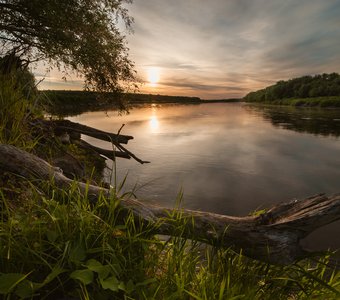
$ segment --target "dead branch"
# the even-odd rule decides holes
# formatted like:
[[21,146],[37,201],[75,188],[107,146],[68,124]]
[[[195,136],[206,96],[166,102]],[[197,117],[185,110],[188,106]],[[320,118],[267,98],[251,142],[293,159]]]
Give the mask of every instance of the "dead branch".
[[105,141],[115,144],[127,144],[129,140],[133,139],[133,137],[128,135],[124,135],[107,132],[91,127],[78,123],[73,122],[68,120],[53,120],[49,121],[45,120],[43,121],[49,123],[57,130],[76,132],[96,138]]
[[[277,264],[288,264],[306,256],[308,252],[300,246],[299,241],[316,229],[340,219],[340,194],[328,197],[324,195],[318,195],[306,199],[284,203],[275,206],[265,213],[258,216],[235,217],[206,212],[187,210],[175,210],[151,205],[131,198],[122,199],[119,204],[122,213],[132,213],[135,219],[143,224],[151,225],[155,234],[171,235],[178,236],[200,241],[222,247],[232,247],[236,249],[243,249],[244,254],[253,258]],[[0,166],[2,170],[15,173],[30,179],[48,180],[52,178],[57,187],[66,190],[74,182],[65,176],[57,169],[38,157],[10,145],[0,144]],[[87,186],[83,183],[78,183],[80,191],[94,201],[103,193],[109,197],[110,190],[91,185]]]
[[[125,158],[128,159],[132,158],[138,162],[142,164],[149,163],[149,161],[145,161],[139,158],[134,154],[120,144],[127,144],[129,140],[133,139],[133,137],[128,135],[124,135],[120,134],[121,131],[124,125],[119,129],[118,134],[107,132],[84,125],[67,120],[48,120],[38,119],[31,122],[31,126],[34,127],[39,126],[47,132],[46,128],[52,128],[55,134],[59,136],[65,133],[69,135],[78,135],[77,139],[72,139],[72,142],[83,148],[90,149],[110,159],[115,159],[115,157]],[[80,139],[80,134],[90,136],[103,141],[109,142],[116,147],[119,151],[108,150],[97,147]]]
[[97,147],[81,139],[79,140],[74,140],[73,142],[78,146],[81,148],[88,149],[92,150],[98,154],[102,155],[109,159],[113,160],[117,157],[129,159],[131,158],[129,154],[125,152],[119,151],[108,150]]

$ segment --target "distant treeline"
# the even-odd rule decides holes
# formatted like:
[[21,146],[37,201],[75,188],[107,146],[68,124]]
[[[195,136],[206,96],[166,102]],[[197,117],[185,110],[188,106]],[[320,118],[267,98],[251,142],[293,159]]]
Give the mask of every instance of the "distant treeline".
[[203,100],[198,97],[176,96],[132,93],[118,94],[112,94],[108,93],[103,95],[95,92],[87,91],[54,90],[41,91],[41,93],[46,97],[45,106],[48,112],[54,114],[66,114],[73,115],[88,111],[104,110],[117,108],[120,109],[135,105],[156,103],[194,104],[224,102],[237,102],[242,99],[229,99],[207,100]]
[[107,93],[103,95],[96,92],[88,91],[82,91],[60,90],[48,90],[43,92],[51,102],[59,104],[84,104],[86,105],[95,103],[100,105],[101,104],[113,104],[119,101],[136,102],[144,103],[163,102],[199,102],[202,100],[197,97],[171,96],[160,95],[144,94],[115,94]]
[[[272,102],[282,104],[292,104],[292,99],[295,99],[293,105],[306,104],[308,101],[302,99],[309,98],[317,98],[321,101],[314,101],[314,103],[322,103],[321,99],[327,100],[331,105],[330,101],[336,106],[340,106],[340,75],[336,73],[332,73],[330,74],[326,74],[311,76],[305,76],[285,81],[280,81],[273,85],[263,89],[247,94],[244,98],[245,101],[250,102]],[[310,100],[313,102],[313,99]]]
[[139,94],[115,94],[111,93],[101,94],[96,92],[88,91],[53,90],[49,90],[40,92],[46,97],[45,106],[47,111],[52,114],[63,115],[63,114],[74,115],[89,111],[96,111],[114,109],[125,109],[130,105],[146,103],[176,103],[180,102],[187,103],[200,103],[202,100],[196,97],[177,97],[157,95]]

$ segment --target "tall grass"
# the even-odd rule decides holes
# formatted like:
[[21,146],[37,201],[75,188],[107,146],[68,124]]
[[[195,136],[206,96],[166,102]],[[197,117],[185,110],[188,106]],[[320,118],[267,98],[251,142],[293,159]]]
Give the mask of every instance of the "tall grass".
[[37,101],[38,102],[37,94],[35,92],[35,87],[33,82],[21,83],[20,71],[12,71],[12,73],[4,75],[0,73],[0,143],[12,144],[27,149],[34,147],[35,141],[28,138],[30,134],[28,125],[28,121],[32,115],[38,111]]
[[25,185],[29,196],[24,203],[20,200],[20,205],[13,200],[13,191],[9,188],[0,190],[0,294],[6,299],[26,298],[31,299],[56,299],[67,296],[79,299],[274,299],[336,299],[339,295],[340,278],[338,273],[328,266],[329,256],[325,256],[319,262],[303,261],[290,266],[275,266],[249,259],[230,249],[219,249],[178,237],[159,238],[151,235],[150,228],[140,227],[132,215],[122,214],[117,203],[123,200],[115,194],[108,198],[101,197],[96,204],[91,204],[89,200],[78,192],[77,183],[67,191],[61,191],[55,188],[51,182],[46,183],[49,193],[44,193],[31,182],[16,178],[16,182]]

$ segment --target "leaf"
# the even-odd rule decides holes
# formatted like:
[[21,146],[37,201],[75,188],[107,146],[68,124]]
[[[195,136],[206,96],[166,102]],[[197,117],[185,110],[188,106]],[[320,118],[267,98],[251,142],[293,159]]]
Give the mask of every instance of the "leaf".
[[151,284],[157,282],[157,279],[155,278],[152,278],[148,279],[142,282],[137,283],[136,286],[136,287],[139,286],[143,286]]
[[75,246],[71,248],[69,256],[69,259],[71,262],[78,263],[85,260],[86,256],[86,251],[84,246],[82,242],[78,242]]
[[52,281],[59,275],[62,273],[66,272],[66,270],[62,269],[58,266],[55,266],[52,270],[46,277],[43,282],[39,283],[32,282],[26,279],[19,283],[15,291],[15,294],[21,298],[27,298],[32,296],[32,294],[44,286]]
[[81,281],[84,285],[86,285],[92,283],[93,281],[94,276],[92,271],[88,269],[83,269],[85,270],[77,270],[71,273],[70,276],[73,279]]
[[28,275],[27,273],[27,275],[16,273],[6,273],[8,274],[4,274],[0,275],[0,294],[7,294],[11,292],[13,288],[26,278]]
[[120,282],[118,286],[118,289],[125,291],[126,291],[125,283],[124,282]]
[[66,272],[67,271],[61,268],[58,265],[54,267],[51,272],[47,275],[45,279],[42,283],[38,285],[38,288],[40,288],[49,283],[62,273]]
[[110,273],[111,269],[109,265],[107,265],[103,266],[100,262],[94,259],[89,259],[86,264],[87,268],[94,272],[98,273],[99,279],[103,279],[107,278]]
[[104,280],[100,280],[101,284],[103,289],[110,289],[112,291],[118,291],[119,289],[119,282],[115,275],[110,277]]
[[35,284],[30,281],[26,279],[19,283],[15,291],[15,294],[21,298],[26,298],[31,297],[35,289]]
[[56,231],[48,230],[46,233],[47,238],[49,242],[53,243],[57,240],[58,236],[58,233]]
[[127,284],[126,283],[126,287],[125,291],[128,293],[130,293],[134,291],[135,290],[135,286],[132,280],[129,280]]

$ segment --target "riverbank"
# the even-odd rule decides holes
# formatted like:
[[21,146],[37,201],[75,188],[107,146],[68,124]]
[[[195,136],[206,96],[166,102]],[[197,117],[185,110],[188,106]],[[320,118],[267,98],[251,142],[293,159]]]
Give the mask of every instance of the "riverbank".
[[244,100],[248,103],[272,105],[290,106],[299,107],[307,107],[330,108],[340,108],[340,96],[326,96],[328,97],[324,97],[302,98],[288,98],[273,100],[265,100],[253,101],[245,99]]
[[304,76],[287,80],[283,80],[279,81],[275,84],[259,90],[248,93],[244,98],[245,101],[255,103],[268,103],[276,105],[306,106],[311,107],[340,107],[340,75],[336,73],[327,74],[325,73],[312,76]]

